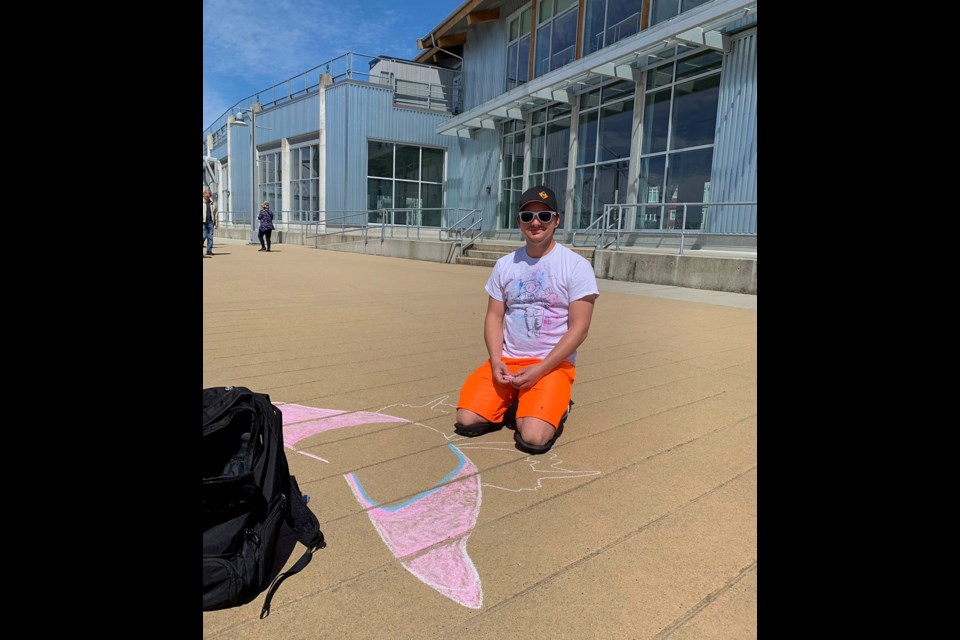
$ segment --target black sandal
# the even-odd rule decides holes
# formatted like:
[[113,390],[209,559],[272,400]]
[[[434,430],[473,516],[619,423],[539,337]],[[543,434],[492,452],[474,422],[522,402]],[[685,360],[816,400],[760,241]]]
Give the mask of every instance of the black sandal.
[[455,433],[462,436],[471,437],[476,437],[492,431],[499,430],[504,426],[503,423],[495,424],[496,423],[485,422],[468,425],[463,425],[457,421],[454,426]]

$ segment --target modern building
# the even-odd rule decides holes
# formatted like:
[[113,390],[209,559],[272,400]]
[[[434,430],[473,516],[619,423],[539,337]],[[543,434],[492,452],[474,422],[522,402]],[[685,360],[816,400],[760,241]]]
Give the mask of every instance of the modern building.
[[252,233],[252,215],[266,199],[279,215],[279,242],[314,242],[335,230],[356,233],[370,226],[435,231],[434,239],[462,241],[470,224],[482,240],[519,238],[514,215],[519,194],[530,185],[545,183],[557,192],[563,214],[558,240],[573,245],[620,248],[669,245],[682,236],[690,249],[715,247],[757,250],[757,0],[468,0],[427,34],[412,34],[422,52],[412,61],[350,52],[240,101],[203,132],[204,184],[214,183],[222,220],[218,234],[241,237]]

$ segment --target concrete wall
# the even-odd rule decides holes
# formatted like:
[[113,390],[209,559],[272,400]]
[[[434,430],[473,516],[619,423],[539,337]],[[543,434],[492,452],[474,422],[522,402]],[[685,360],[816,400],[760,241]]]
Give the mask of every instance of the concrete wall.
[[[633,250],[620,251],[598,250],[593,257],[594,270],[597,278],[629,282],[648,283],[699,289],[751,294],[757,295],[757,260],[753,258],[732,258],[649,253]],[[316,239],[322,249],[445,263],[452,262],[456,247],[453,243],[426,239],[388,238],[381,242],[378,230],[371,230],[366,245],[358,235],[328,235]],[[273,244],[314,244],[315,238],[303,238],[299,230],[287,231],[277,229],[272,236]],[[236,239],[250,239],[250,228],[220,225],[214,236]]]
[[757,259],[709,257],[644,253],[633,251],[620,251],[598,250],[594,257],[594,268],[596,276],[604,279],[676,286],[700,289],[752,294],[757,295]]

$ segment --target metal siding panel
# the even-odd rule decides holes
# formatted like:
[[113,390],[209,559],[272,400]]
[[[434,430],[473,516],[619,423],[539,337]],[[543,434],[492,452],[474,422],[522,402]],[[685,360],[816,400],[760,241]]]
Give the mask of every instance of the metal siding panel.
[[[457,156],[458,162],[458,175],[448,176],[448,188],[451,192],[456,191],[456,205],[448,205],[468,209],[481,208],[483,215],[482,230],[492,230],[496,228],[498,207],[499,181],[499,134],[493,130],[481,130],[474,134],[474,138],[470,140],[455,137],[455,145],[459,147]],[[486,189],[489,185],[491,193],[486,195]]]
[[315,94],[311,96],[258,113],[257,118],[258,125],[257,136],[258,147],[262,149],[265,146],[279,146],[281,139],[304,134],[311,131],[317,131],[319,127],[319,98]]
[[248,222],[252,219],[251,214],[252,199],[251,186],[251,137],[249,133],[249,127],[232,126],[228,128],[230,158],[227,168],[230,173],[231,208],[234,213],[245,215]]
[[326,200],[322,205],[327,212],[345,210],[345,192],[342,187],[346,182],[346,171],[345,154],[347,115],[344,85],[327,87],[326,95]]
[[[367,141],[371,139],[441,148],[448,152],[448,168],[450,165],[449,146],[453,138],[436,134],[437,126],[450,117],[438,113],[393,107],[393,92],[382,88],[343,82],[327,90],[327,211],[366,210]],[[451,206],[448,195],[447,207]]]
[[[471,27],[464,49],[464,109],[468,110],[502,95],[506,91],[505,80],[507,30],[508,24],[503,17],[500,21],[478,25]],[[505,15],[502,10],[501,16]]]
[[[757,195],[757,56],[756,31],[747,36],[735,39],[730,53],[724,61],[719,97],[718,119],[711,179],[711,201],[757,201]],[[757,230],[757,206],[717,207],[708,223],[708,230],[714,232],[755,234]]]

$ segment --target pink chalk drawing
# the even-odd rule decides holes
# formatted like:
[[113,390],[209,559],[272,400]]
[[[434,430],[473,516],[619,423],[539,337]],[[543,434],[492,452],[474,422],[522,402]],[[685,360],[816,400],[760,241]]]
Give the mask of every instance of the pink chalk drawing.
[[[277,402],[283,417],[284,446],[300,454],[327,463],[325,459],[315,454],[297,450],[295,445],[312,436],[332,430],[369,424],[406,423],[429,429],[448,440],[455,438],[460,444],[446,444],[456,460],[456,466],[440,481],[414,496],[396,504],[382,505],[368,495],[356,473],[343,474],[347,483],[385,545],[408,572],[439,593],[465,607],[481,609],[483,600],[483,591],[479,574],[467,551],[467,541],[477,522],[481,504],[483,487],[511,492],[538,491],[546,480],[568,480],[596,475],[601,471],[567,469],[555,451],[538,458],[518,453],[511,437],[508,442],[490,441],[471,442],[461,436],[449,436],[427,425],[377,412],[362,411],[354,412],[318,408]],[[482,483],[478,468],[463,451],[480,449],[499,451],[511,455],[521,455],[533,473],[514,487]],[[446,404],[444,395],[424,405],[395,404],[384,407],[427,407],[435,411],[446,412],[456,408]]]
[[[349,412],[326,409],[318,409],[297,404],[275,403],[282,413],[283,437],[285,446],[295,450],[295,445],[302,440],[322,432],[365,424],[376,423],[409,422],[405,419],[386,415],[374,412]],[[303,452],[297,452],[314,458],[323,459]]]
[[[396,505],[382,506],[368,496],[355,472],[344,475],[345,479],[383,541],[408,572],[446,597],[464,606],[479,609],[482,605],[482,589],[479,575],[466,549],[466,541],[477,522],[481,501],[481,486],[477,466],[454,446],[447,445],[457,458],[457,467],[432,488]],[[275,403],[283,415],[284,446],[296,451],[295,445],[310,436],[331,430],[372,423],[407,423],[409,420],[374,412],[349,412],[314,408],[295,404]],[[296,452],[326,462],[322,457],[300,451]]]
[[368,509],[367,514],[386,545],[405,568],[423,582],[447,597],[467,607],[478,609],[482,606],[482,590],[478,573],[466,550],[466,540],[477,522],[481,501],[481,484],[476,466],[451,443],[448,448],[459,458],[455,469],[432,488],[396,505],[381,506],[367,495],[355,472],[344,475],[359,502]]

